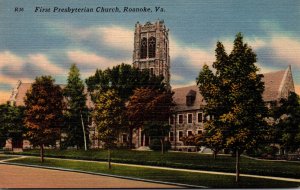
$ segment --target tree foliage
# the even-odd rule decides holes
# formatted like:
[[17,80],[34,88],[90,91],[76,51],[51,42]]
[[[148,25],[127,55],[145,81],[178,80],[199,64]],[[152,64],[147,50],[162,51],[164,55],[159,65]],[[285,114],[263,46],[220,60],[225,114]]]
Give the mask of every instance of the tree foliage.
[[163,91],[147,87],[145,88],[137,88],[134,92],[132,96],[130,97],[126,107],[127,107],[127,115],[129,120],[138,123],[143,124],[146,122],[151,122],[155,121],[156,122],[165,123],[168,119],[171,113],[171,109],[174,104],[173,101],[173,93],[169,91],[165,90]]
[[34,146],[40,146],[41,154],[41,161],[43,162],[44,152],[43,154],[44,145],[55,145],[55,141],[59,138],[59,130],[62,125],[63,96],[60,86],[54,84],[54,79],[50,76],[42,76],[36,78],[30,89],[26,94],[25,101],[25,120],[24,118],[25,126],[28,131],[26,135]]
[[[130,122],[130,130],[136,127],[144,127],[144,132],[151,136],[155,136],[160,139],[163,143],[165,137],[171,128],[168,125],[168,119],[171,113],[171,109],[174,104],[173,101],[173,93],[167,90],[161,90],[150,88],[137,88],[129,99],[126,108],[127,117]],[[163,151],[163,147],[162,145],[162,153]],[[129,133],[132,134],[132,132]]]
[[124,108],[122,102],[121,98],[118,95],[117,91],[113,89],[110,89],[98,95],[98,97],[96,101],[94,110],[93,114],[93,118],[98,131],[99,136],[99,140],[100,140],[105,143],[104,144],[105,148],[107,148],[109,152],[108,159],[109,164],[109,168],[111,168],[110,159],[110,149],[112,149],[115,145],[117,138],[122,126],[122,122],[123,116],[122,118]]
[[225,140],[224,135],[222,132],[222,128],[219,127],[221,124],[216,121],[211,121],[213,120],[209,121],[205,124],[205,130],[206,130],[203,135],[204,136],[203,145],[209,148],[213,151],[213,156],[215,160],[216,158],[216,157],[219,151],[220,151],[226,147],[225,144]]
[[108,68],[104,70],[97,69],[94,75],[85,80],[88,87],[88,91],[91,92],[93,101],[97,98],[96,95],[101,91],[105,91],[109,89],[115,89],[119,96],[123,102],[127,101],[129,97],[133,94],[133,92],[136,88],[143,87],[149,87],[159,89],[164,89],[165,85],[163,82],[163,77],[159,76],[151,75],[147,69],[141,71],[137,68],[134,68],[130,65],[123,63],[112,68]]
[[207,103],[206,109],[206,113],[214,116],[214,120],[205,125],[205,130],[208,131],[208,137],[214,147],[226,147],[236,152],[237,158],[237,182],[239,174],[239,155],[245,150],[257,145],[262,140],[266,130],[265,125],[264,118],[266,114],[266,109],[262,98],[262,94],[264,90],[264,85],[262,81],[262,75],[257,74],[258,69],[255,65],[256,59],[256,55],[248,45],[243,42],[243,36],[238,32],[234,41],[234,46],[232,51],[228,56],[221,42],[217,42],[216,53],[216,60],[213,64],[213,68],[216,70],[215,74],[205,65],[197,78],[197,82],[200,92]]
[[274,135],[273,142],[278,143],[280,144],[283,149],[285,149],[286,153],[290,151],[291,153],[299,148],[300,148],[300,105],[299,101],[300,101],[299,97],[296,93],[292,92],[291,92],[288,97],[287,99],[281,99],[280,101],[280,105],[279,107],[275,107],[274,110],[275,126],[273,127],[274,131]]
[[64,114],[66,117],[67,132],[67,137],[64,143],[66,147],[67,146],[75,146],[78,148],[84,148],[84,134],[83,130],[82,119],[83,121],[85,132],[87,142],[89,138],[88,123],[88,115],[89,113],[86,104],[87,97],[84,91],[84,84],[80,77],[80,73],[78,69],[74,63],[70,68],[69,75],[67,81],[68,81],[67,85],[63,90],[63,94],[66,100],[67,105],[67,109]]
[[19,107],[10,106],[9,104],[4,104],[0,105],[0,147],[6,146],[5,145],[5,143],[8,138],[22,138],[22,136],[25,132],[25,129],[23,121],[24,113],[24,107],[19,106]]

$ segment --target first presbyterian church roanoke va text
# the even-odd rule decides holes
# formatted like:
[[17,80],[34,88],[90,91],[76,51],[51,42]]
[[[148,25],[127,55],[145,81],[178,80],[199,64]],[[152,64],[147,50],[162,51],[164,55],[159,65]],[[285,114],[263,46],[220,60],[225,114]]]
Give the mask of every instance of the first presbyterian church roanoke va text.
[[105,7],[101,6],[97,7],[80,7],[82,8],[74,7],[55,7],[57,6],[52,7],[48,7],[36,6],[34,10],[34,12],[39,13],[84,13],[94,13],[92,12],[101,13],[137,13],[141,12],[142,13],[161,12],[165,12],[165,9],[162,7],[125,7],[127,6],[121,7]]

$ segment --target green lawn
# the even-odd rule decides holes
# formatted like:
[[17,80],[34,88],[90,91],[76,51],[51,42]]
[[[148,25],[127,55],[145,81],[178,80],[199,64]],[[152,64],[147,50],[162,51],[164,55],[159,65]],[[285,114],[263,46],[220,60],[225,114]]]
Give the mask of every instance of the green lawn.
[[10,155],[6,155],[0,154],[0,160],[11,159],[9,158],[14,158],[17,156]]
[[199,174],[186,172],[170,171],[162,170],[158,169],[140,168],[129,166],[112,165],[112,169],[108,171],[106,163],[87,162],[77,161],[71,161],[60,159],[46,159],[44,163],[41,165],[39,158],[23,158],[18,160],[10,161],[16,163],[23,163],[35,165],[39,165],[56,167],[74,169],[83,171],[87,171],[126,176],[134,177],[144,179],[148,179],[161,181],[181,183],[186,184],[193,185],[204,186],[212,188],[282,188],[299,187],[300,183],[280,181],[276,180],[263,179],[246,177],[241,177],[239,184],[235,183],[235,176],[229,176],[210,174]]
[[[213,159],[211,155],[195,153],[168,152],[163,155],[159,152],[145,151],[116,150],[112,152],[112,162],[127,163],[172,167],[179,168],[196,169],[214,171],[235,172],[235,158],[228,156],[218,156],[216,160]],[[260,161],[242,157],[241,160],[241,173],[247,174],[264,175],[268,176],[287,177],[296,178],[300,179],[300,163],[298,162],[290,163],[292,162],[264,161]],[[66,150],[62,151],[58,150],[46,150],[45,155],[47,156],[65,158],[69,158],[106,161],[107,152],[103,150],[90,150],[86,151],[82,150]],[[35,155],[39,155],[39,150],[29,150],[20,154]]]

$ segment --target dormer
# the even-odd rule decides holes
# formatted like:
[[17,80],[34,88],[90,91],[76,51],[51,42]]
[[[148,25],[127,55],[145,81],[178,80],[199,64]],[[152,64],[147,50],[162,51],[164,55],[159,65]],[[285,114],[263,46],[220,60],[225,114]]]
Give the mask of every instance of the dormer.
[[186,105],[188,106],[192,106],[194,104],[196,97],[196,91],[192,90],[190,90],[186,96]]

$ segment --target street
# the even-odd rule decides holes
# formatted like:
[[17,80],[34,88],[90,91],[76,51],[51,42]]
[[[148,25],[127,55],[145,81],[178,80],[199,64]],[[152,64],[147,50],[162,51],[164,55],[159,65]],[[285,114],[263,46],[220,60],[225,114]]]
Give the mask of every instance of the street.
[[0,164],[0,188],[176,188],[176,186],[154,183],[123,179],[111,177],[95,175],[73,172],[44,169],[27,167],[10,165]]

